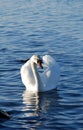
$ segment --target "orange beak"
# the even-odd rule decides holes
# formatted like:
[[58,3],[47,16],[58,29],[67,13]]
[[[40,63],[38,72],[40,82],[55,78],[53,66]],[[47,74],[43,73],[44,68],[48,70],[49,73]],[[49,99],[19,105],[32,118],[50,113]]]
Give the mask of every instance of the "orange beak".
[[42,62],[41,60],[38,60],[37,63],[39,67],[43,69]]

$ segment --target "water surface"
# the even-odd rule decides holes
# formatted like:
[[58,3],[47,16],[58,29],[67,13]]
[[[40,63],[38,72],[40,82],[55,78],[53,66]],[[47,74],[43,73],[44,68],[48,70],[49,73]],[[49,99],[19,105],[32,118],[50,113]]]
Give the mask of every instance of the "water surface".
[[[52,1],[48,0],[41,1],[41,0],[36,1],[34,0],[13,0],[15,1],[7,0],[0,0],[0,109],[4,110],[10,113],[12,117],[10,120],[0,121],[0,129],[5,130],[9,130],[13,129],[18,130],[22,129],[27,130],[27,129],[34,130],[76,130],[83,130],[83,28],[82,30],[83,24],[83,0],[56,0]],[[22,64],[19,60],[26,59],[30,57],[35,53],[42,55],[49,54],[54,57],[59,64],[61,69],[61,73],[60,80],[58,84],[56,89],[48,92],[36,94],[31,94],[26,91],[24,86],[21,81],[20,74],[20,68]]]

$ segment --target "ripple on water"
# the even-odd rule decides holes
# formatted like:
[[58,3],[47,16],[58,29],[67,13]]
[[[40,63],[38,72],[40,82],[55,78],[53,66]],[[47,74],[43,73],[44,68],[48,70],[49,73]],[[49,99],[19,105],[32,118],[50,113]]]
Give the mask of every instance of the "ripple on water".
[[[0,20],[0,106],[2,110],[6,110],[12,116],[10,120],[0,122],[0,128],[6,130],[15,129],[20,130],[18,129],[49,130],[82,130],[83,128],[83,77],[83,31],[82,27],[83,21],[83,1],[81,0],[72,1],[66,0],[57,1],[57,0],[49,2],[49,0],[42,1],[28,0],[21,1],[13,0],[15,1],[8,0],[6,3],[6,0],[2,0],[4,1],[0,1],[0,13],[1,11]],[[24,91],[25,87],[23,85],[21,81],[20,74],[20,68],[22,64],[17,60],[21,59],[22,60],[30,58],[33,53],[36,53],[42,55],[49,54],[56,58],[60,65],[61,69],[61,75],[60,80],[57,86],[57,91],[56,89],[52,91],[43,93],[36,94],[36,95],[28,93]]]

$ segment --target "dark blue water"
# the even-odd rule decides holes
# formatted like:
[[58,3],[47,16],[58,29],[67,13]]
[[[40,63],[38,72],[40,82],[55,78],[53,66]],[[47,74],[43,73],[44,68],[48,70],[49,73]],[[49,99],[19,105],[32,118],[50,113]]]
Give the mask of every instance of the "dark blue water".
[[[24,0],[0,0],[0,109],[4,110],[10,113],[11,119],[3,121],[0,121],[0,130],[19,130],[21,129],[28,130],[83,130],[83,0]],[[20,74],[20,68],[22,63],[19,61],[31,57],[35,53],[40,55],[49,54],[55,58],[59,64],[61,69],[61,74],[59,83],[57,85],[57,89],[48,92],[36,94],[31,94],[31,95],[27,93],[24,86],[21,81]]]

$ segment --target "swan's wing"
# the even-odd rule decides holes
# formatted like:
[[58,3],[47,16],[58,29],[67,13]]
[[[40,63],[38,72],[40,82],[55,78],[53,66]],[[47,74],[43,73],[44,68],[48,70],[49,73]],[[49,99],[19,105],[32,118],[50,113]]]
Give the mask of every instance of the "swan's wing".
[[[42,74],[42,80],[46,87],[48,87],[49,90],[50,89],[55,86],[59,79],[60,71],[58,63],[56,62],[54,58],[53,58],[49,55],[45,55],[44,57],[43,55],[43,60],[44,72]],[[50,87],[51,88],[49,88],[49,87]]]
[[43,59],[42,57],[43,61],[44,65],[45,65],[49,68],[55,64],[56,62],[54,58],[49,55],[45,55],[44,57],[43,55]]

